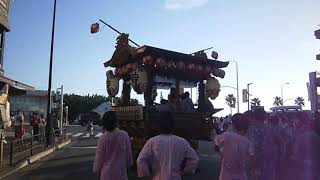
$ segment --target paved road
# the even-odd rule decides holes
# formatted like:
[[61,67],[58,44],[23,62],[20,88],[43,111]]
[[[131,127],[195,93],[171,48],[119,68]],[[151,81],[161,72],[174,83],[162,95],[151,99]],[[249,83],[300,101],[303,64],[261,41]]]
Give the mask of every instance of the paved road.
[[[76,135],[77,133],[70,134],[72,141],[69,145],[62,149],[40,160],[39,161],[20,170],[14,174],[6,178],[8,180],[35,180],[33,179],[42,180],[49,180],[66,179],[73,180],[86,179],[91,180],[98,179],[92,172],[93,160],[95,155],[96,145],[99,133],[100,132],[95,132],[94,137],[87,136],[86,134]],[[219,159],[218,154],[214,153],[214,150],[212,144],[207,142],[200,142],[200,148],[199,152],[200,162],[200,173],[183,177],[183,180],[218,180],[219,163]],[[134,170],[130,170],[129,175],[129,180],[134,180],[138,179]]]

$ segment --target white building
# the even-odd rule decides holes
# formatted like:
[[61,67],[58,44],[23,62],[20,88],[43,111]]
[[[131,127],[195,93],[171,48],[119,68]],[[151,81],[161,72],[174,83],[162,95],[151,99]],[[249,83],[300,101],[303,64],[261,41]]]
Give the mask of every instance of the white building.
[[[27,93],[26,94],[15,96],[11,96],[9,97],[10,107],[12,114],[13,114],[17,113],[18,109],[22,111],[25,117],[26,122],[30,122],[29,119],[33,112],[38,112],[41,119],[46,117],[47,106],[48,100],[47,91],[45,90],[29,90],[25,92]],[[54,96],[54,92],[52,92],[53,97]]]

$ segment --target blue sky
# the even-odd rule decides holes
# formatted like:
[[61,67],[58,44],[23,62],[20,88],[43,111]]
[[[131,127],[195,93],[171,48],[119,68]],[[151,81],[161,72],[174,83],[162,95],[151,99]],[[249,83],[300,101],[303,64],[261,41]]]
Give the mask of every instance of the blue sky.
[[[273,97],[280,96],[280,87],[282,83],[291,82],[284,89],[284,99],[289,99],[301,96],[307,100],[307,93],[306,84],[309,72],[320,68],[315,59],[315,55],[320,52],[320,41],[315,39],[313,31],[319,28],[320,20],[320,0],[277,0],[261,1],[245,0],[241,1],[231,0],[163,0],[154,1],[140,0],[132,1],[126,0],[58,0],[57,8],[56,31],[53,73],[53,85],[54,89],[64,83],[67,93],[87,94],[91,93],[105,94],[105,69],[102,63],[110,58],[114,50],[116,33],[107,28],[97,34],[92,35],[89,30],[91,23],[97,22],[101,18],[108,22],[121,31],[129,33],[131,38],[141,45],[148,45],[188,53],[207,47],[213,46],[219,54],[219,61],[237,60],[239,64],[239,89],[246,88],[246,83],[253,82],[250,90],[254,97],[260,98],[263,106],[272,107]],[[4,68],[7,76],[31,85],[39,89],[47,89],[47,84],[53,0],[15,0],[12,4],[10,18],[11,31],[7,33]],[[227,94],[237,94],[234,90],[222,87],[220,96],[216,100],[212,101],[215,107],[226,108],[219,115],[227,114],[229,110],[225,103],[224,99]],[[226,70],[226,77],[219,80],[222,85],[236,86],[235,66],[232,62]],[[240,103],[241,112],[247,108],[246,104]],[[287,100],[287,105],[292,104],[294,100]]]

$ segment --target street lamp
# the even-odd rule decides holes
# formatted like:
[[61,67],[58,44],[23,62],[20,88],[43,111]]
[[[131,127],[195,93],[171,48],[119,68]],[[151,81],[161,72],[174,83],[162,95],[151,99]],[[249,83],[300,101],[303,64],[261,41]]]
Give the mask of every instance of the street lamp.
[[51,117],[51,92],[52,76],[52,72],[53,56],[54,44],[55,26],[56,8],[56,0],[54,0],[53,17],[52,25],[51,44],[50,55],[49,72],[48,85],[48,89],[47,93],[48,93],[47,112],[47,116],[46,121],[47,119],[46,128],[45,127],[46,131],[45,133],[46,135],[46,140],[47,146],[52,145],[53,143],[53,123]]
[[235,90],[236,90],[238,89],[232,86],[221,86],[221,88],[231,88]]
[[[281,96],[282,102],[284,100],[283,97],[283,87],[286,85],[291,84],[287,82],[287,83],[282,84],[281,87]],[[284,102],[283,103],[284,105]]]
[[248,83],[247,86],[247,90],[248,90],[247,94],[248,98],[248,112],[250,109],[250,95],[249,86],[253,84],[254,83]]
[[239,114],[239,88],[238,73],[238,62],[233,60],[229,61],[230,62],[234,62],[236,65],[236,76],[237,86],[236,91],[237,89],[237,111]]

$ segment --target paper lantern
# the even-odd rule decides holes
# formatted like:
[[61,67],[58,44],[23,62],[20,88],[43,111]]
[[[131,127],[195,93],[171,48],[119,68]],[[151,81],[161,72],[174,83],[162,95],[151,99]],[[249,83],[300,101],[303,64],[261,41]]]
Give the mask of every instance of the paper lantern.
[[109,96],[114,97],[118,94],[119,88],[119,77],[113,76],[109,76],[111,77],[107,77],[106,86],[107,84],[107,92]]
[[152,65],[153,63],[153,58],[150,56],[144,56],[143,59],[143,64],[148,65]]
[[167,61],[169,62],[165,65],[169,68],[175,68],[176,65],[175,64],[173,61]]
[[93,23],[91,26],[91,33],[93,34],[99,32],[100,28],[99,27],[99,23]]
[[158,58],[156,61],[156,67],[163,68],[161,67],[165,67],[166,63],[166,61],[162,58]]
[[195,65],[193,64],[189,64],[188,63],[187,68],[189,71],[193,71],[195,69]]
[[197,71],[201,73],[203,72],[203,66],[201,65],[197,65],[196,68]]
[[179,67],[177,68],[181,71],[184,71],[185,70],[185,66],[186,66],[184,62],[180,61],[177,66]]
[[133,64],[130,63],[126,65],[126,70],[127,68],[129,72],[133,70]]
[[218,59],[218,53],[216,51],[212,51],[211,56],[213,59]]
[[206,93],[209,98],[210,96],[210,99],[216,99],[214,98],[218,97],[220,90],[220,84],[218,80],[216,78],[212,77],[208,79],[206,83]]
[[132,84],[133,88],[137,93],[138,94],[142,94],[146,89],[148,81],[147,78],[147,73],[145,69],[141,66],[137,68],[136,69],[136,70],[131,73]]

